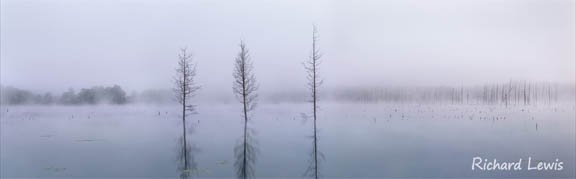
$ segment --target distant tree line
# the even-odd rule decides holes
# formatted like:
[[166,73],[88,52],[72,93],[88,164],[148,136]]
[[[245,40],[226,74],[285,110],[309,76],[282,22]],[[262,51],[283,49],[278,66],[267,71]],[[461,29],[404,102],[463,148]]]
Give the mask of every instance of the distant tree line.
[[436,103],[459,104],[475,104],[498,105],[508,106],[511,105],[528,105],[551,104],[568,100],[574,100],[576,89],[574,85],[559,84],[547,82],[510,81],[503,83],[490,84],[471,86],[464,86],[456,87],[452,86],[436,87],[393,87],[351,88],[343,88],[335,90],[329,98],[336,101],[347,101],[367,103],[387,102],[394,103]]
[[[335,89],[327,89],[325,93],[319,94],[319,98],[331,101],[369,103],[428,103],[461,104],[510,105],[538,105],[553,104],[569,100],[574,100],[576,93],[576,86],[567,84],[560,84],[547,82],[511,81],[507,82],[470,86],[424,86],[418,87],[412,86],[342,87]],[[96,104],[100,103],[121,104],[135,103],[148,104],[177,104],[171,89],[155,89],[132,92],[128,95],[118,86],[112,90],[106,90],[114,87],[94,87],[77,91],[70,89],[60,94],[48,93],[38,93],[4,85],[0,90],[0,104],[16,105],[29,104],[47,105],[54,104],[67,105]],[[308,102],[307,92],[295,90],[293,91],[275,91],[262,93],[262,102],[269,103],[297,103]],[[210,94],[204,94],[203,99],[213,102],[228,103],[230,99],[226,95]]]
[[76,105],[84,104],[91,105],[103,103],[108,104],[124,104],[128,102],[128,98],[125,91],[119,85],[114,85],[109,87],[105,87],[97,86],[89,88],[84,88],[77,92],[72,88],[60,95],[54,95],[49,92],[39,94],[31,92],[30,91],[8,86],[4,86],[0,87],[0,103],[3,104],[13,105],[36,104],[41,104],[46,105],[53,104]]

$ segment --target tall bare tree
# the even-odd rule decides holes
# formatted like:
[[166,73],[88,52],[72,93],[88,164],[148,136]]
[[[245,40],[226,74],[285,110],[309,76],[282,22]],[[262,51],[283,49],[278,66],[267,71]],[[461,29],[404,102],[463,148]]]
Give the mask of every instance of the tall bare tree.
[[188,156],[189,152],[185,150],[189,149],[186,137],[186,117],[190,114],[196,113],[195,105],[191,104],[191,99],[196,93],[200,88],[193,79],[196,75],[196,64],[193,64],[192,59],[192,55],[188,53],[186,48],[181,48],[178,57],[178,66],[176,69],[176,75],[174,78],[175,88],[174,86],[174,91],[176,95],[176,99],[182,108],[182,121],[183,125],[182,131],[183,131],[182,135],[183,145],[182,152],[184,160],[184,170],[188,170],[189,165]]
[[254,143],[250,136],[251,136],[248,126],[248,122],[250,118],[250,112],[256,107],[257,101],[257,96],[256,92],[258,88],[255,77],[253,73],[253,65],[247,48],[244,42],[240,41],[240,51],[235,59],[234,71],[233,74],[234,79],[233,84],[233,91],[237,98],[243,104],[243,112],[242,116],[244,121],[243,138],[242,144],[236,147],[235,150],[236,159],[235,165],[237,168],[237,178],[252,178],[254,173],[255,154],[256,150]]
[[313,159],[310,167],[308,168],[307,173],[317,179],[319,177],[318,164],[318,159],[319,155],[318,148],[317,123],[318,97],[318,88],[322,83],[318,73],[319,66],[321,62],[320,60],[321,56],[320,52],[317,46],[318,40],[318,34],[317,27],[313,25],[312,42],[312,50],[311,55],[309,60],[304,63],[304,66],[307,72],[308,86],[311,91],[311,100],[313,112],[313,138],[314,142],[313,149]]

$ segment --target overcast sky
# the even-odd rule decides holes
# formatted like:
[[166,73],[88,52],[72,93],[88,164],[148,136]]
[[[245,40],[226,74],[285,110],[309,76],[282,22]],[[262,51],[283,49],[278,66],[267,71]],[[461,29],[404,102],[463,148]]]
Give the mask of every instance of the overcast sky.
[[60,91],[72,88],[118,84],[129,90],[171,87],[179,48],[186,47],[193,51],[198,67],[197,79],[205,91],[231,92],[233,60],[238,50],[238,43],[242,39],[246,42],[254,61],[255,71],[261,90],[279,91],[305,88],[305,76],[302,63],[310,56],[312,25],[317,24],[320,34],[320,46],[324,60],[320,72],[327,87],[365,85],[446,85],[475,84],[513,80],[532,80],[574,83],[576,63],[576,13],[574,0],[468,0],[438,1],[424,0],[326,1],[292,0],[283,1],[269,0],[228,1],[208,0],[204,1],[184,0],[180,1],[112,0],[1,0],[0,79],[2,84],[35,90]]

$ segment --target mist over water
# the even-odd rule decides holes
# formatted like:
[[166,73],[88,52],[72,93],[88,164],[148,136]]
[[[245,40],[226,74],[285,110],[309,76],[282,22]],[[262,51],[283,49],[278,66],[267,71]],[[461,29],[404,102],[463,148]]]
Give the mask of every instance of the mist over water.
[[[209,0],[187,1],[112,0],[94,1],[48,0],[1,0],[0,6],[0,178],[44,178],[48,177],[99,178],[427,178],[576,178],[576,66],[576,0],[536,0],[466,1],[448,0],[348,1],[332,0],[310,1],[241,1]],[[490,163],[523,161],[521,170],[494,170],[475,168],[474,158],[481,158],[479,166]],[[562,163],[562,170],[528,170],[539,163]]]

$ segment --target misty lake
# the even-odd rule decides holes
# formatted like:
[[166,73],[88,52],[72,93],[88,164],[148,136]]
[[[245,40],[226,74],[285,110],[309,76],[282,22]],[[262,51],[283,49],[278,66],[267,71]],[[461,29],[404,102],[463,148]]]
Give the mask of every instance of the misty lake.
[[[576,147],[576,117],[574,104],[567,104],[532,106],[512,106],[429,104],[399,104],[321,103],[318,117],[319,149],[323,156],[319,173],[325,178],[342,177],[364,178],[409,177],[447,177],[466,178],[489,177],[575,177]],[[25,177],[118,177],[179,178],[179,138],[182,133],[179,106],[127,105],[123,106],[2,106],[0,126],[0,171],[2,178]],[[259,104],[249,124],[254,132],[258,150],[255,171],[256,178],[302,178],[311,158],[312,146],[312,121],[303,119],[301,113],[309,112],[310,104]],[[191,157],[197,169],[193,171],[193,177],[235,177],[233,148],[242,138],[241,106],[236,104],[200,104],[197,113],[186,120],[189,128],[188,140],[192,145]],[[562,171],[471,171],[472,159],[477,156],[491,160],[516,161],[521,158],[525,160],[550,161],[558,159],[565,163]]]

